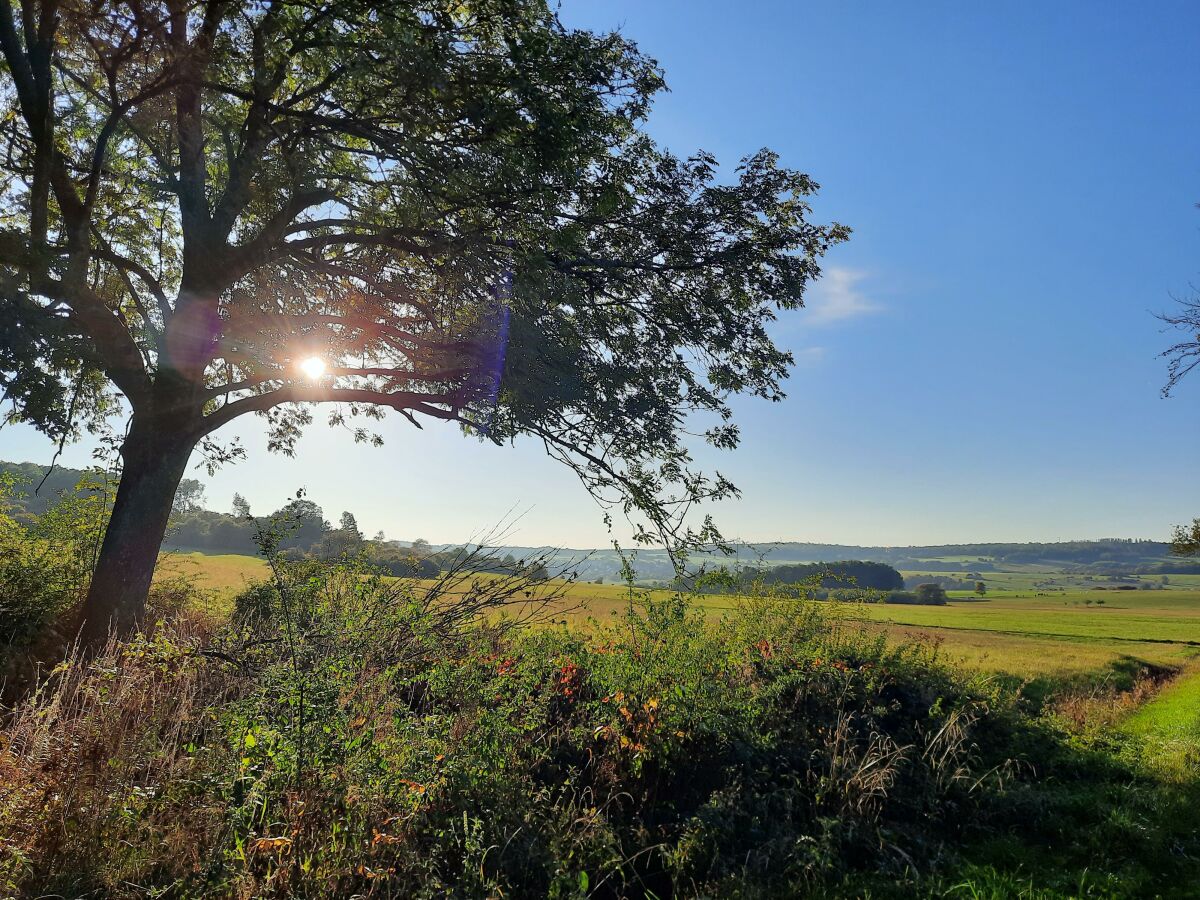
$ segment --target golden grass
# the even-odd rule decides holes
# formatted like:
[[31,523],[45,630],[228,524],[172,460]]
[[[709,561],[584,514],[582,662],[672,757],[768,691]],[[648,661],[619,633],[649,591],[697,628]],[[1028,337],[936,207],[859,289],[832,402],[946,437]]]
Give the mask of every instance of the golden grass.
[[237,554],[209,555],[196,552],[169,552],[161,555],[156,573],[156,580],[182,576],[194,581],[195,585],[202,590],[212,592],[222,599],[232,598],[250,583],[263,580],[269,576],[269,566],[261,558]]
[[1070,676],[1105,670],[1113,663],[1125,657],[1131,657],[1154,665],[1174,668],[1185,665],[1200,654],[1200,649],[1173,643],[1102,640],[1031,636],[999,632],[896,625],[883,625],[889,633],[900,640],[915,640],[938,643],[946,659],[975,670],[1008,674],[1025,678]]

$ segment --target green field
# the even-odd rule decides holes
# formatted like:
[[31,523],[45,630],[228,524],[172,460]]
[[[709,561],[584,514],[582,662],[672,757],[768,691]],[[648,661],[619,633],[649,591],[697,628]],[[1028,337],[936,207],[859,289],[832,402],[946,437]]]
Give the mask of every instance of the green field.
[[1134,738],[1144,747],[1147,758],[1160,772],[1183,781],[1200,767],[1200,665],[1192,665],[1149,702],[1141,707],[1122,723],[1122,731]]
[[[1192,645],[1200,651],[1200,592],[1131,592],[1120,595],[1076,593],[1053,597],[1024,599],[1001,598],[979,602],[951,603],[943,607],[868,604],[857,607],[857,614],[873,621],[884,621],[898,624],[1057,637],[1096,638],[1137,642],[1160,641]],[[1105,605],[1085,604],[1087,599],[1102,599]]]
[[[1133,591],[1119,589],[1126,586],[1158,591],[1200,591],[1200,574],[1179,574],[1167,575],[1165,584],[1161,575],[1122,576],[1118,577],[1059,572],[1042,566],[1014,566],[1004,571],[978,571],[972,568],[969,560],[945,558],[936,562],[963,564],[962,571],[949,571],[921,569],[903,569],[902,574],[909,579],[951,577],[966,581],[983,581],[989,596],[997,594],[1027,596],[1052,595],[1064,592],[1075,593],[1082,591],[1092,592],[1096,596],[1125,595]],[[951,592],[956,593],[966,596],[968,592]]]
[[[1161,666],[1178,667],[1200,657],[1200,590],[1114,592],[1084,591],[1025,599],[1002,597],[981,601],[953,602],[945,606],[914,606],[883,604],[829,604],[830,611],[849,621],[881,625],[900,638],[938,642],[946,656],[976,668],[1029,677],[1102,671],[1120,659],[1131,658]],[[621,609],[628,603],[628,590],[620,585],[575,584],[568,589],[566,605],[580,607],[569,614],[573,618],[590,615],[602,616]],[[705,596],[696,601],[715,615],[731,609],[736,601],[726,596]]]
[[[952,602],[945,606],[913,606],[882,604],[828,604],[831,612],[848,622],[885,628],[899,639],[935,642],[945,657],[976,669],[1030,678],[1051,678],[1104,672],[1127,659],[1178,669],[1200,659],[1200,588],[1185,589],[1183,582],[1200,582],[1200,576],[1173,576],[1170,590],[1122,591],[1075,590],[1021,598],[995,592],[983,601]],[[219,601],[227,601],[247,584],[268,576],[266,562],[251,556],[165,553],[159,573],[189,576]],[[630,595],[625,585],[578,583],[565,585],[555,615],[570,622],[603,617],[627,608]],[[728,596],[703,596],[697,602],[717,617],[737,603]],[[1045,578],[1046,574],[989,573],[988,578]]]
[[161,555],[156,575],[157,579],[184,577],[194,581],[196,586],[222,600],[231,598],[252,582],[262,580],[270,574],[267,564],[262,558],[234,554],[208,555],[197,552],[170,552]]

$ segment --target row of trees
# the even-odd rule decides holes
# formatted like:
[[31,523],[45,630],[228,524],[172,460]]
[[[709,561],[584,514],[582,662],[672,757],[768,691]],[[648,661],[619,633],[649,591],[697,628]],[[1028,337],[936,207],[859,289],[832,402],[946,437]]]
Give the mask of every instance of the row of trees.
[[1006,564],[1039,564],[1061,569],[1094,567],[1127,569],[1132,566],[1157,564],[1169,556],[1171,549],[1169,541],[1117,538],[1107,538],[1098,540],[1051,542],[963,543],[958,544],[891,547],[788,542],[748,544],[741,547],[747,555],[761,554],[769,559],[816,561],[836,559],[863,559],[887,563],[900,570],[940,572],[986,572],[1004,568]]
[[[1177,526],[1174,531],[1172,546],[1173,552],[1180,556],[1200,556],[1200,517],[1194,520],[1190,526]],[[1170,570],[1173,574],[1175,570]]]
[[743,573],[743,580],[761,580],[768,584],[799,584],[817,582],[820,587],[829,589],[844,588],[855,588],[883,591],[898,590],[904,587],[904,578],[894,567],[882,563],[853,560],[828,563],[803,564],[778,566],[764,572],[749,571]]
[[756,566],[743,567],[725,577],[700,578],[695,586],[689,581],[687,585],[708,593],[733,593],[744,592],[756,585],[801,589],[854,589],[872,591],[892,591],[904,589],[904,578],[894,567],[883,563],[853,560],[826,563],[792,564],[767,568]]
[[[456,546],[435,550],[423,538],[406,545],[397,541],[388,541],[382,531],[369,540],[362,532],[352,511],[343,511],[336,526],[326,519],[324,509],[309,499],[298,497],[270,515],[267,519],[288,524],[277,548],[291,559],[306,558],[332,560],[350,556],[360,556],[368,562],[398,576],[436,577],[443,571],[467,567],[474,571],[502,574],[522,573],[536,581],[550,577],[544,563],[519,560],[510,553],[503,556]],[[258,535],[264,521],[252,515],[249,505],[240,494],[235,494],[230,515],[195,507],[183,509],[171,520],[164,547],[212,552],[258,553]]]
[[[520,572],[536,581],[550,577],[543,560],[528,562],[509,553],[501,556],[491,551],[454,546],[435,550],[428,541],[418,538],[410,544],[387,540],[382,531],[367,540],[351,511],[343,511],[336,525],[327,518],[322,507],[301,495],[265,517],[256,517],[242,494],[235,494],[228,514],[206,509],[203,483],[193,479],[183,479],[174,499],[168,530],[163,544],[164,548],[212,553],[259,554],[259,532],[268,522],[287,523],[277,547],[291,558],[334,559],[356,555],[396,576],[436,577],[441,572],[466,566],[476,571],[509,574]],[[63,519],[63,510],[88,510],[90,532],[95,557],[111,497],[111,488],[96,470],[87,471],[65,467],[49,468],[30,463],[0,463],[0,505],[9,522],[34,536],[45,533],[48,522]]]

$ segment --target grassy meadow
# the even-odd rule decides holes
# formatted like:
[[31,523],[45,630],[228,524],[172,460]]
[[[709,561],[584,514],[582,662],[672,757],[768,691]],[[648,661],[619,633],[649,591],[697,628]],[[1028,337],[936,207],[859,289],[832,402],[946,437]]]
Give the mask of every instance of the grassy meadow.
[[171,552],[162,555],[156,574],[157,579],[183,578],[192,582],[202,591],[211,592],[216,599],[228,599],[246,588],[249,584],[269,577],[269,567],[265,560],[258,557],[236,554],[218,554],[210,555],[197,552]]
[[[942,606],[919,606],[823,602],[822,606],[836,621],[876,625],[896,641],[918,641],[935,645],[948,660],[978,670],[1031,678],[1104,674],[1123,660],[1134,659],[1162,667],[1181,668],[1200,657],[1200,591],[1190,590],[1119,592],[1077,591],[1046,597],[1013,597],[1001,594],[981,601],[974,597]],[[603,619],[627,610],[631,592],[622,584],[573,583],[564,586],[558,619],[576,623],[592,617]],[[739,601],[725,595],[706,595],[692,599],[713,620],[734,611]],[[670,595],[666,590],[638,592],[660,600]]]
[[[1137,660],[1161,667],[1181,670],[1200,658],[1200,576],[1172,575],[1169,590],[1101,591],[1093,587],[1049,592],[1032,591],[1033,578],[1045,583],[1050,573],[988,573],[985,580],[991,584],[1026,584],[1025,588],[992,589],[983,600],[965,592],[950,592],[951,602],[945,606],[827,603],[826,608],[836,619],[878,626],[895,640],[933,643],[948,660],[977,670],[1029,678],[1075,677],[1094,673],[1102,676],[1124,660]],[[211,555],[177,552],[162,555],[158,578],[185,577],[210,596],[214,611],[227,612],[229,599],[252,583],[270,577],[269,567],[262,558],[232,554]],[[631,591],[623,584],[575,582],[555,582],[561,595],[551,611],[553,620],[577,624],[592,618],[603,620],[628,609]],[[713,619],[734,610],[738,601],[725,595],[705,595],[693,601]],[[638,588],[639,593],[661,600],[669,596],[669,591]]]

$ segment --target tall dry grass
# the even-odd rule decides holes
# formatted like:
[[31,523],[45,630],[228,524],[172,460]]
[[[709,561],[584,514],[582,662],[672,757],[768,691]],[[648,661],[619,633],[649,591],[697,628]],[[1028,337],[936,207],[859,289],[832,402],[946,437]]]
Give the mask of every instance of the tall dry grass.
[[[0,894],[14,893],[34,869],[51,884],[61,873],[77,883],[67,886],[86,891],[108,883],[107,872],[118,873],[126,881],[161,864],[162,858],[185,862],[194,844],[195,822],[146,819],[139,808],[168,784],[185,784],[213,762],[194,752],[196,736],[213,704],[235,696],[243,686],[229,668],[209,665],[202,652],[211,625],[201,618],[178,613],[128,643],[112,639],[100,652],[87,656],[75,649],[46,675],[34,691],[7,710],[0,738]],[[140,842],[151,831],[160,846],[150,847]],[[202,803],[191,811],[193,818],[206,816]]]

